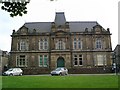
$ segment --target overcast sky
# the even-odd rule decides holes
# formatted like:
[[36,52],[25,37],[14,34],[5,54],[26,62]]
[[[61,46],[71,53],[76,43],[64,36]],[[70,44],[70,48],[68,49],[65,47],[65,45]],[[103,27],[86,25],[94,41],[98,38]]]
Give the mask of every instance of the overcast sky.
[[[27,5],[28,14],[21,17],[18,16],[13,18],[9,16],[9,13],[4,11],[0,9],[0,45],[0,49],[3,50],[10,51],[11,47],[11,39],[10,35],[12,34],[12,30],[15,29],[16,31],[26,22],[50,22],[54,21],[55,16],[55,12],[64,12],[67,21],[97,21],[104,29],[110,28],[110,31],[112,35],[111,37],[112,43],[112,48],[113,50],[118,43],[118,1],[120,0],[56,0],[51,2],[48,0],[31,0],[30,4]],[[0,6],[1,8],[1,3]]]

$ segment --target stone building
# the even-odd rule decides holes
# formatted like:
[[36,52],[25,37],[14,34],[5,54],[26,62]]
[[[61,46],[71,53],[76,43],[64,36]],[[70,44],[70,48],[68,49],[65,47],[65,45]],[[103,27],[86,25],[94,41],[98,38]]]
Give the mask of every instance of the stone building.
[[9,59],[9,53],[6,51],[0,50],[0,76],[6,69],[7,71]]
[[111,72],[112,61],[111,56],[112,49],[111,42],[111,34],[109,30],[109,27],[106,31],[98,22],[94,21],[66,21],[65,17],[64,12],[57,12],[55,16],[55,20],[52,22],[30,22],[26,23],[18,30],[17,31],[13,30],[13,32],[11,36],[12,38],[11,46],[11,50],[10,54],[11,54],[10,66],[13,67],[20,67],[24,70],[24,74],[35,74],[46,73],[50,73],[50,71],[58,67],[67,67],[69,71],[69,73],[104,73]]
[[116,74],[120,73],[120,44],[118,44],[115,48],[113,54],[113,68]]

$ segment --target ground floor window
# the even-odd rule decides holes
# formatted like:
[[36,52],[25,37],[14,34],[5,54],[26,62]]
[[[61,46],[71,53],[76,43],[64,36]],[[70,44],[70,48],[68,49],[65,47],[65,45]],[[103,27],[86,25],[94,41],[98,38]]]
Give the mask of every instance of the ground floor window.
[[27,65],[27,56],[23,55],[19,55],[21,56],[17,56],[16,65],[16,66],[21,67],[26,67]]
[[83,64],[83,55],[79,54],[74,54],[73,56],[74,66],[82,66]]
[[106,57],[106,55],[95,55],[94,57],[95,65],[98,66],[102,66],[107,64]]
[[42,67],[48,67],[48,55],[40,55],[39,58],[39,66]]

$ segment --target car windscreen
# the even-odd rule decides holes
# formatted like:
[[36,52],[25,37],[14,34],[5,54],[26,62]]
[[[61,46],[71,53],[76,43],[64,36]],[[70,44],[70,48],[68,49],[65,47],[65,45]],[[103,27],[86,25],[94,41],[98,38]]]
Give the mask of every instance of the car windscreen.
[[58,68],[54,71],[60,71],[61,69],[62,68]]
[[14,69],[10,69],[7,71],[12,71]]

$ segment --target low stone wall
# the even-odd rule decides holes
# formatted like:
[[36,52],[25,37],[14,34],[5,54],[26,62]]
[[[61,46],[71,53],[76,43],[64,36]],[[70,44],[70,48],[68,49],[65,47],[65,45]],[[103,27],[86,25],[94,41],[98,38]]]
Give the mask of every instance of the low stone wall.
[[49,74],[50,73],[50,69],[46,68],[23,68],[22,71],[23,69],[23,74],[26,75],[32,75],[45,74]]
[[69,73],[74,74],[97,74],[108,73],[112,73],[112,69],[109,67],[104,68],[102,67],[97,67],[93,68],[73,68],[69,69]]
[[[72,68],[68,69],[68,73],[71,74],[99,74],[108,73],[112,73],[112,69],[109,67],[104,68],[102,67],[96,67],[92,68]],[[50,74],[50,73],[52,70],[48,68],[23,68],[22,71],[23,69],[23,74],[26,75],[32,75],[45,74]]]

